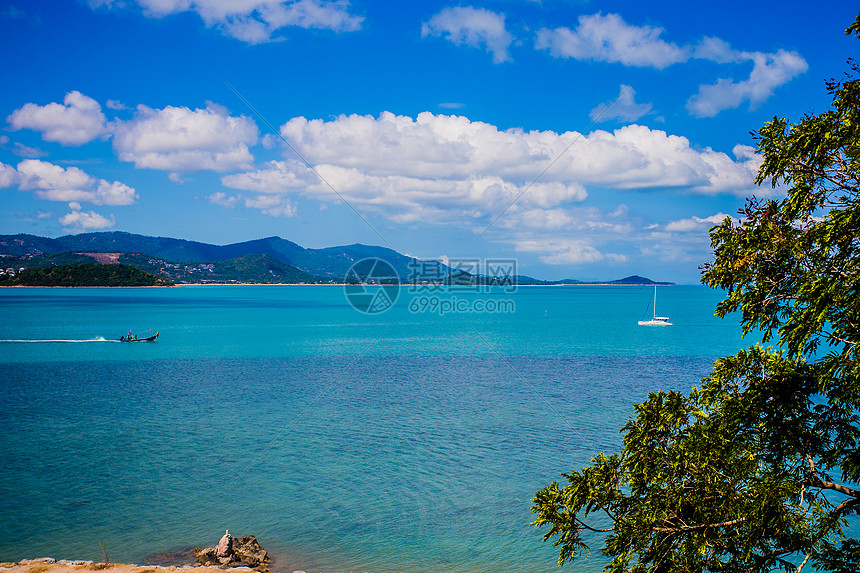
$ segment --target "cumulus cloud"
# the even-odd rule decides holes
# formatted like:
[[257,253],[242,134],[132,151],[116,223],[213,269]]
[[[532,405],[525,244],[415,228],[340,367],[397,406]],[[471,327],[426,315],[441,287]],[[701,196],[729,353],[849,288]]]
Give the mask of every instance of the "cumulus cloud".
[[[737,81],[730,78],[719,78],[715,84],[699,86],[699,91],[688,100],[686,108],[693,115],[699,117],[712,117],[724,110],[735,108],[748,101],[752,109],[770,97],[776,89],[808,69],[808,64],[798,53],[781,50],[774,53],[737,51],[721,38],[707,37],[694,46],[679,46],[661,39],[664,30],[658,27],[629,25],[617,14],[598,14],[580,16],[578,26],[572,30],[566,27],[551,29],[544,28],[538,31],[535,46],[538,50],[547,50],[553,57],[616,63],[630,66],[663,69],[674,64],[686,62],[692,58],[705,59],[721,64],[754,64],[748,79]],[[631,95],[630,112],[619,118],[628,121],[635,121],[637,113],[644,114],[643,107],[634,105]],[[603,104],[591,112],[594,119],[605,108]]]
[[296,213],[296,208],[288,199],[280,196],[268,195],[258,195],[254,197],[245,198],[245,207],[258,209],[264,214],[276,217],[280,216],[285,217],[294,217]]
[[729,43],[719,38],[713,37],[705,37],[694,49],[692,56],[699,59],[706,59],[720,64],[735,63],[743,61],[743,59],[737,51],[732,49]]
[[71,204],[72,211],[59,218],[59,222],[70,231],[75,232],[82,232],[97,229],[103,229],[112,227],[116,224],[114,214],[108,218],[93,211],[85,212],[80,210],[80,205]]
[[0,162],[0,189],[11,187],[17,185],[20,180],[17,170],[12,166]]
[[590,119],[600,122],[616,119],[629,122],[637,120],[651,111],[652,104],[637,104],[635,101],[635,90],[630,86],[621,84],[619,95],[613,102],[602,103],[590,111]]
[[[242,206],[271,214],[294,215],[297,199],[312,199],[324,204],[340,203],[341,197],[356,208],[401,224],[451,224],[480,233],[504,211],[504,216],[494,223],[504,241],[525,253],[534,253],[546,264],[567,265],[592,263],[613,264],[624,262],[622,241],[651,239],[643,224],[623,205],[606,212],[585,204],[590,187],[691,194],[745,196],[753,192],[780,192],[755,188],[752,182],[761,160],[752,147],[739,145],[728,153],[693,147],[688,139],[636,124],[609,131],[598,130],[586,135],[574,132],[507,130],[459,116],[441,115],[425,112],[414,118],[385,113],[377,117],[353,115],[328,120],[295,118],[282,125],[279,132],[311,162],[315,171],[293,157],[267,162],[252,170],[222,175],[221,182],[235,194],[215,193],[208,200],[231,208]],[[678,240],[660,224],[664,237],[651,244]],[[698,243],[706,244],[706,223],[701,223]],[[555,160],[538,181],[532,182]]]
[[243,194],[229,195],[223,192],[217,192],[208,196],[207,200],[214,204],[220,205],[232,209],[241,204],[248,208],[260,210],[264,214],[276,217],[294,217],[297,213],[297,208],[289,199],[281,195],[260,193],[253,196],[244,196]]
[[[325,29],[340,32],[360,30],[364,18],[350,13],[349,3],[345,1],[305,0],[245,0],[238,2],[219,0],[136,0],[137,4],[142,7],[145,15],[158,18],[189,11],[197,13],[207,26],[219,29],[226,35],[251,44],[262,43],[280,39],[275,35],[287,27]],[[110,7],[115,3],[111,0],[89,0],[93,8],[104,6]]]
[[733,57],[743,60],[749,60],[755,63],[748,79],[737,82],[731,79],[720,78],[714,85],[700,85],[699,92],[688,100],[687,109],[693,115],[699,117],[713,117],[723,110],[738,108],[743,102],[748,101],[752,110],[770,97],[779,86],[783,85],[798,75],[808,70],[808,64],[798,53],[781,50],[773,54],[758,52],[726,52],[726,46],[721,46],[720,51],[701,52],[712,57],[716,60]]
[[89,142],[107,132],[106,119],[97,101],[76,91],[71,91],[65,97],[62,104],[54,102],[41,106],[34,103],[28,103],[13,112],[6,119],[12,129],[17,130],[25,128],[41,132],[43,140],[57,142],[66,145],[81,145]]
[[217,192],[208,196],[207,200],[214,204],[230,208],[235,208],[242,199],[242,195],[230,196],[223,192]]
[[665,230],[671,232],[679,232],[700,231],[709,228],[714,225],[718,224],[725,220],[728,215],[722,213],[718,213],[709,217],[701,218],[696,216],[671,222],[665,226]]
[[[248,147],[258,143],[259,129],[252,119],[246,116],[231,116],[224,107],[211,103],[201,109],[171,106],[158,110],[139,104],[132,119],[107,122],[98,102],[78,92],[71,92],[64,98],[64,104],[53,103],[43,106],[28,103],[8,116],[9,125],[14,129],[27,128],[43,132],[43,139],[70,145],[86,143],[98,136],[113,137],[113,147],[120,160],[132,162],[139,168],[159,169],[171,172],[171,179],[176,182],[182,181],[178,173],[193,171],[208,170],[219,172],[250,168],[254,159]],[[45,154],[40,150],[17,144],[13,152],[26,157],[35,157]],[[109,99],[109,108],[120,109],[122,105]]]
[[[710,149],[694,149],[687,138],[637,125],[624,126],[611,132],[597,130],[587,135],[571,132],[500,130],[493,125],[459,116],[439,115],[424,111],[414,119],[385,112],[378,117],[351,115],[328,121],[293,118],[281,127],[281,134],[324,171],[329,165],[342,169],[354,169],[365,176],[413,178],[435,185],[448,182],[469,183],[473,192],[478,182],[494,178],[514,184],[505,194],[514,193],[557,159],[540,181],[544,185],[554,182],[569,186],[564,200],[582,200],[585,192],[571,187],[591,184],[624,188],[684,188],[702,194],[731,193],[743,196],[751,187],[752,177],[758,167],[757,158],[744,146],[736,147],[736,159]],[[271,164],[253,175],[260,186],[278,182],[283,189],[308,184],[306,172],[284,164]],[[551,187],[537,185],[525,195],[531,201],[540,201]]]
[[248,146],[257,143],[259,131],[253,120],[245,116],[231,117],[225,108],[210,103],[206,108],[193,110],[186,107],[168,106],[162,109],[153,109],[140,104],[133,119],[115,123],[113,146],[120,160],[132,162],[139,168],[159,169],[174,172],[209,170],[220,172],[248,168],[254,162]]
[[619,63],[629,66],[662,68],[688,60],[690,50],[665,41],[660,38],[664,30],[658,27],[629,25],[617,14],[579,16],[578,26],[572,30],[566,27],[551,29],[544,28],[537,32],[536,49],[547,50],[556,58],[568,58]]
[[[31,191],[39,198],[53,201],[76,202],[84,201],[99,205],[130,205],[137,201],[137,194],[134,189],[118,181],[111,182],[93,177],[76,167],[65,168],[46,161],[31,159],[18,163],[13,184],[17,184],[21,190]],[[0,168],[0,179],[6,170]]]
[[508,50],[514,38],[506,29],[504,14],[496,13],[482,8],[466,7],[450,7],[444,9],[422,25],[422,37],[433,36],[440,36],[444,37],[456,45],[465,45],[476,48],[484,48],[487,52],[492,54],[494,63],[501,63],[511,60]]

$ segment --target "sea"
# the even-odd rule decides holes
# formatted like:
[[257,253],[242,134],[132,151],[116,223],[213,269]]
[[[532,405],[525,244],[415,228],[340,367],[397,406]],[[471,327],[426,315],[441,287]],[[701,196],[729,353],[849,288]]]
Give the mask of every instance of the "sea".
[[[0,288],[0,561],[49,557],[143,563],[153,555],[215,545],[226,529],[234,535],[254,534],[273,557],[272,572],[556,572],[558,552],[533,524],[532,499],[539,489],[588,464],[594,454],[619,450],[621,428],[651,391],[689,390],[709,374],[714,360],[758,341],[742,336],[738,317],[715,318],[714,309],[723,294],[700,285],[659,287],[657,310],[675,323],[669,327],[638,326],[637,320],[651,317],[654,288],[631,286],[526,286],[459,292],[403,288],[385,311],[362,311],[342,285],[223,285],[168,288]],[[564,571],[598,571],[606,562],[595,535],[590,553]],[[157,342],[118,343],[129,330],[142,336],[159,332]]]

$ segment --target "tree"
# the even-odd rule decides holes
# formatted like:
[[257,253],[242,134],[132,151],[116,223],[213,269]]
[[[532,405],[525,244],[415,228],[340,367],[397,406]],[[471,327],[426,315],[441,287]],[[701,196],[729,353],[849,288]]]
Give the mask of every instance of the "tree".
[[[807,565],[836,572],[860,570],[860,540],[844,538],[845,517],[860,508],[860,442],[860,170],[860,67],[851,59],[844,78],[825,82],[834,103],[826,113],[805,115],[795,125],[776,117],[754,134],[763,161],[755,181],[786,190],[784,200],[749,199],[738,220],[727,219],[710,230],[716,260],[703,267],[703,283],[727,292],[715,313],[720,316],[739,311],[744,332],[760,331],[775,348],[757,345],[717,361],[711,374],[689,394],[659,391],[635,407],[635,416],[622,428],[623,448],[619,454],[594,456],[589,467],[567,474],[564,488],[555,482],[537,492],[533,500],[534,525],[551,527],[543,537],[559,548],[559,565],[579,557],[593,539],[603,540],[602,553],[612,558],[606,572],[800,571]],[[845,33],[860,36],[860,15]]]

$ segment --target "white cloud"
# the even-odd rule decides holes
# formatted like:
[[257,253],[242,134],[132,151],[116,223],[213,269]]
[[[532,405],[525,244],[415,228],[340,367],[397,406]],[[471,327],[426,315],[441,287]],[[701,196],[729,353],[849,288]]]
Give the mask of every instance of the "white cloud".
[[742,62],[744,58],[737,51],[732,49],[729,43],[719,38],[713,37],[705,37],[693,51],[693,57],[700,59],[706,59],[722,64]]
[[541,240],[531,239],[521,240],[515,243],[516,250],[520,252],[527,252],[550,253],[539,257],[542,262],[552,265],[574,265],[589,264],[604,261],[619,263],[626,261],[626,256],[617,254],[601,252],[586,240],[567,238],[560,239],[547,239]]
[[272,216],[294,217],[297,212],[297,208],[288,198],[274,194],[259,194],[249,197],[239,194],[230,196],[223,192],[217,192],[206,197],[211,203],[223,206],[232,209],[236,208],[239,204],[243,204],[246,208],[257,209],[264,214]]
[[76,167],[65,168],[45,161],[31,159],[20,162],[17,167],[17,183],[20,189],[33,192],[38,197],[46,200],[70,202],[86,201],[98,205],[131,205],[137,200],[137,194],[134,189],[118,181],[111,182],[93,177]]
[[688,99],[687,108],[692,115],[699,117],[713,117],[723,110],[736,108],[748,100],[752,110],[773,95],[775,89],[808,70],[808,63],[798,53],[781,50],[774,54],[758,52],[741,52],[727,53],[727,45],[721,47],[719,52],[703,52],[714,58],[727,58],[734,54],[738,59],[754,61],[753,69],[748,79],[739,82],[729,79],[721,78],[713,85],[700,85],[699,92]]
[[99,103],[77,91],[71,91],[65,97],[62,104],[53,102],[43,106],[32,103],[28,103],[13,112],[6,118],[13,130],[28,129],[42,132],[42,138],[47,141],[59,142],[64,145],[81,145],[89,142],[107,132],[106,120]]
[[242,195],[230,196],[223,192],[216,192],[206,198],[212,203],[230,208],[235,208],[242,199]]
[[[499,213],[516,199],[526,186],[494,176],[453,179],[422,177],[403,175],[372,175],[357,169],[326,164],[316,166],[317,170],[336,191],[350,203],[381,214],[396,222],[427,221],[441,223],[481,219]],[[269,162],[259,171],[223,176],[222,183],[227,187],[250,191],[265,195],[273,195],[294,193],[324,201],[340,202],[340,198],[312,172],[297,161]],[[587,195],[582,185],[551,182],[545,184],[537,183],[522,196],[516,207],[549,207],[564,203],[582,201]],[[257,204],[245,203],[252,207]]]
[[224,108],[211,103],[204,109],[168,106],[160,110],[138,105],[136,116],[132,120],[117,122],[114,129],[114,148],[120,160],[134,162],[136,167],[180,172],[206,170],[221,172],[251,167],[253,158],[247,147],[256,143],[258,138],[258,129],[253,120],[245,116],[231,117]]
[[[688,100],[686,108],[693,115],[699,117],[712,117],[724,110],[736,108],[748,100],[752,110],[771,96],[776,89],[808,69],[808,64],[798,53],[781,50],[774,53],[737,51],[721,38],[706,37],[694,46],[679,46],[661,39],[663,28],[629,25],[617,14],[603,15],[599,13],[588,16],[580,16],[578,26],[573,30],[566,27],[538,30],[535,48],[546,50],[554,57],[617,63],[629,66],[663,68],[695,58],[708,60],[721,64],[754,64],[748,79],[740,81],[721,77],[715,84],[699,86],[699,91]],[[632,122],[649,111],[634,103],[631,94],[629,111],[619,118]],[[605,103],[592,110],[592,119],[607,107]]]
[[116,110],[122,110],[129,109],[123,103],[117,100],[109,99],[106,101],[106,105],[109,109]]
[[[624,242],[653,239],[640,220],[623,205],[610,207],[606,212],[585,204],[590,194],[597,196],[602,188],[643,192],[742,196],[772,190],[756,188],[752,182],[761,160],[750,147],[738,145],[729,155],[709,148],[694,148],[688,139],[636,124],[609,131],[598,130],[586,135],[570,132],[507,130],[459,116],[436,115],[427,111],[414,118],[385,113],[377,117],[352,115],[326,120],[292,119],[279,128],[284,138],[307,158],[326,182],[299,160],[291,158],[263,163],[257,169],[222,175],[222,184],[240,194],[215,193],[208,200],[229,207],[241,206],[290,216],[300,198],[336,205],[343,198],[358,210],[399,223],[451,224],[480,233],[501,213],[507,210],[494,226],[505,231],[491,236],[554,265],[595,263],[612,264],[623,262]],[[688,238],[697,250],[707,243],[704,224],[698,239]],[[666,236],[653,238],[654,246],[674,240],[667,231],[660,231]],[[553,164],[533,186],[528,185],[555,160]]]
[[[326,202],[340,202],[342,196],[349,204],[399,222],[451,223],[482,228],[511,205],[501,224],[521,225],[530,228],[562,228],[569,223],[569,208],[587,199],[589,185],[622,189],[675,189],[684,193],[748,195],[755,187],[751,183],[761,161],[748,146],[736,146],[733,157],[710,149],[694,149],[686,138],[632,124],[610,132],[597,130],[586,136],[580,134],[513,130],[499,131],[495,126],[461,117],[423,113],[414,119],[385,112],[378,117],[347,115],[329,121],[294,118],[281,127],[281,134],[310,160],[325,182],[298,160],[270,161],[253,170],[221,176],[223,186],[264,196],[300,196]],[[257,199],[246,201],[248,208],[271,209]],[[528,186],[554,159],[558,159],[536,184]],[[210,200],[224,205],[225,196],[215,196]]]
[[[147,16],[157,18],[188,11],[197,13],[207,26],[220,29],[224,34],[248,43],[255,44],[282,39],[273,36],[287,27],[325,29],[340,32],[360,30],[364,17],[350,14],[348,1],[304,0],[136,0]],[[110,7],[115,3],[111,0],[90,0],[90,5],[94,8],[102,6]],[[118,2],[117,6],[124,5]]]
[[637,120],[651,111],[652,104],[637,104],[635,101],[635,90],[630,86],[621,84],[618,98],[612,102],[602,103],[590,111],[590,119],[600,122],[616,119],[629,122]]
[[266,133],[261,139],[262,146],[266,149],[274,149],[279,146],[281,142],[280,138],[276,135],[271,133]]
[[422,25],[422,37],[433,36],[442,36],[456,45],[465,45],[476,48],[484,48],[487,52],[492,54],[494,63],[501,63],[511,60],[508,50],[514,38],[505,28],[505,15],[493,12],[482,8],[466,7],[450,7],[444,9]]
[[17,170],[12,166],[0,162],[0,189],[14,186],[18,184],[20,180]]
[[671,232],[678,232],[701,231],[724,221],[728,215],[721,213],[716,214],[708,217],[702,218],[696,216],[671,222],[665,226],[665,230]]
[[553,230],[567,228],[574,222],[573,218],[569,212],[563,209],[540,209],[536,208],[519,212],[515,212],[510,220],[513,224],[505,225],[509,227],[516,226],[523,226],[535,229],[548,229]]
[[[414,119],[385,112],[378,117],[351,115],[329,121],[294,118],[281,127],[281,134],[323,171],[328,165],[343,169],[356,169],[362,176],[387,177],[406,177],[437,185],[456,182],[461,192],[493,177],[511,185],[502,196],[515,193],[557,159],[541,179],[541,185],[554,182],[569,186],[596,185],[628,189],[676,187],[703,194],[728,193],[744,196],[752,187],[752,179],[758,167],[757,157],[743,154],[735,160],[723,153],[708,149],[694,149],[686,138],[637,125],[624,126],[612,132],[598,130],[587,135],[571,132],[500,130],[493,125],[459,116],[436,115],[425,111]],[[270,164],[249,176],[256,181],[254,189],[274,185],[283,189],[314,185],[315,181],[301,165]],[[551,188],[539,185],[524,195],[526,200],[539,202]],[[580,200],[585,197],[584,190],[576,191],[571,187],[563,200]],[[558,200],[548,199],[544,206],[557,204]]]
[[77,232],[87,231],[93,229],[103,229],[115,226],[115,218],[112,214],[109,219],[93,211],[85,212],[80,210],[75,209],[59,218],[59,222],[70,230]]
[[599,13],[588,16],[580,16],[578,27],[574,31],[564,26],[552,30],[544,28],[537,32],[536,48],[548,50],[555,58],[568,58],[619,63],[629,66],[662,68],[688,60],[689,50],[660,39],[664,29],[648,26],[633,26],[628,24],[617,14],[608,14],[604,16]]
[[264,214],[276,217],[280,216],[289,218],[296,216],[296,207],[287,199],[282,197],[271,195],[259,195],[255,197],[245,198],[245,207],[258,209]]

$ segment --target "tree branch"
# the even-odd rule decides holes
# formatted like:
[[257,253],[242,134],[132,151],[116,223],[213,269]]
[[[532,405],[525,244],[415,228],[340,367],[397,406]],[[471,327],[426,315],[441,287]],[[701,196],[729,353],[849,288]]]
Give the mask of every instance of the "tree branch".
[[725,527],[735,525],[744,522],[748,518],[744,517],[739,519],[713,524],[689,525],[684,525],[672,528],[662,528],[656,527],[650,528],[654,531],[661,532],[679,532],[692,531],[720,527]]
[[811,554],[807,554],[805,558],[801,564],[800,564],[796,570],[796,573],[801,573],[802,570],[810,558]]
[[596,532],[610,532],[614,530],[614,528],[604,529],[593,528],[580,519],[575,517],[573,518],[583,527],[591,531]]

